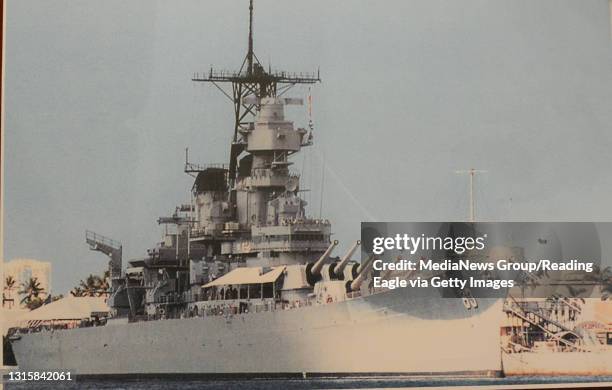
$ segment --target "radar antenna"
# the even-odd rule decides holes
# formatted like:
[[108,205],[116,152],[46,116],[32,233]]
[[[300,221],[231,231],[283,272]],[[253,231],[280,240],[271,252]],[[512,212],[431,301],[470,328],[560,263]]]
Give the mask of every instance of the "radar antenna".
[[248,51],[238,72],[232,71],[223,71],[215,70],[211,67],[209,71],[204,73],[197,73],[193,75],[192,82],[206,82],[211,83],[223,93],[233,104],[235,121],[233,139],[230,153],[229,176],[230,185],[233,186],[236,174],[238,156],[245,148],[246,144],[241,132],[248,132],[252,125],[249,115],[254,116],[259,109],[260,99],[266,97],[275,97],[282,94],[292,87],[298,84],[313,84],[321,81],[318,69],[316,74],[312,73],[290,73],[283,71],[266,71],[255,54],[253,47],[253,0],[249,1],[249,26]]

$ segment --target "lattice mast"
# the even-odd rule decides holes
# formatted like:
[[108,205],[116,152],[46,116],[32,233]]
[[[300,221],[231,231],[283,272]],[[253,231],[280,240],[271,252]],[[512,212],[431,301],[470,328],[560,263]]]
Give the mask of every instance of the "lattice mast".
[[[290,73],[282,71],[272,71],[270,68],[266,71],[255,54],[253,46],[253,0],[249,2],[249,24],[248,47],[247,53],[238,72],[222,71],[215,70],[211,67],[208,73],[201,74],[195,73],[191,81],[198,82],[209,82],[219,89],[232,103],[234,108],[234,131],[230,154],[229,171],[229,181],[231,186],[235,183],[238,155],[245,149],[246,143],[241,134],[240,130],[249,130],[253,125],[252,118],[259,109],[260,99],[266,97],[276,97],[297,84],[313,84],[321,81],[319,73]],[[231,84],[231,91],[228,89]]]

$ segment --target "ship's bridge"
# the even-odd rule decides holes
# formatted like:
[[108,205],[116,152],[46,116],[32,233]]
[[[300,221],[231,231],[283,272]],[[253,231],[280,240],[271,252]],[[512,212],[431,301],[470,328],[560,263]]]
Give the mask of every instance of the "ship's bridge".
[[289,182],[299,181],[299,174],[295,173],[275,172],[274,170],[266,169],[261,169],[257,170],[253,170],[253,175],[239,179],[239,186],[248,188],[265,187],[286,187]]
[[222,253],[244,254],[267,251],[282,252],[299,252],[303,251],[322,252],[328,247],[331,233],[331,226],[328,220],[305,220],[300,222],[294,221],[285,223],[280,225],[260,226],[253,226],[251,229],[251,240],[245,240],[230,241],[222,243]]

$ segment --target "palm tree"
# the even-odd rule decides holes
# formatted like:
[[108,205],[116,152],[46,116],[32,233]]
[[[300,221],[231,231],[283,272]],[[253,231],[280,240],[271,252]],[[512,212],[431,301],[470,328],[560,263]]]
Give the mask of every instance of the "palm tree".
[[40,285],[40,283],[36,277],[31,277],[27,283],[22,283],[22,288],[19,292],[19,294],[25,294],[21,301],[22,305],[24,302],[28,307],[36,298],[40,299],[39,295],[45,291]]
[[588,279],[596,282],[601,288],[601,299],[605,300],[609,299],[612,294],[612,268],[609,266],[602,268],[598,266],[595,266],[592,273],[588,275]]
[[532,295],[534,291],[540,284],[540,280],[542,279],[542,275],[535,274],[535,273],[531,274],[526,272],[521,271],[515,278],[516,283],[521,289],[521,294],[522,298],[525,298],[525,291],[528,287],[531,288]]
[[7,290],[9,298],[11,297],[11,293],[14,288],[16,281],[13,277],[13,276],[10,275],[6,277],[5,281],[4,290]]
[[51,301],[54,302],[64,298],[64,295],[63,294],[59,294],[59,295],[52,296]]
[[36,309],[44,304],[44,300],[40,297],[35,297],[26,303],[26,307],[30,310],[32,310]]
[[3,307],[5,302],[13,302],[12,295],[12,291],[14,288],[16,281],[13,277],[13,276],[10,275],[6,277],[5,282],[3,289],[4,290],[8,292],[6,294],[2,292],[3,299],[2,301]]
[[99,295],[100,296],[110,293],[110,286],[109,282],[110,278],[110,271],[108,270],[106,271],[105,271],[101,279]]
[[81,280],[78,286],[71,291],[72,295],[77,296],[88,296],[92,297],[97,296],[102,296],[110,292],[110,287],[108,281],[109,272],[107,270],[102,277],[96,275],[90,274],[85,280]]
[[91,274],[84,280],[80,280],[80,286],[83,291],[85,296],[89,296],[92,297],[97,295],[99,288],[100,290],[101,281],[100,277],[92,274]]
[[76,297],[80,297],[85,296],[85,294],[83,290],[80,286],[75,286],[70,292],[70,294]]
[[565,286],[568,291],[568,298],[580,298],[584,293],[588,292],[588,289],[583,287],[579,287],[571,285],[567,284],[569,285],[565,285]]

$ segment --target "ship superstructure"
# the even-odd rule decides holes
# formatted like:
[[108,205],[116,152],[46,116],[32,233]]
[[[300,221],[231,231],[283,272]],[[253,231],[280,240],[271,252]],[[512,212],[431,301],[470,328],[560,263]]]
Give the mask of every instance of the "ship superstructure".
[[[312,84],[320,81],[320,76],[266,71],[253,52],[253,8],[251,0],[248,52],[239,71],[234,73],[210,70],[206,75],[194,75],[193,81],[212,83],[223,91],[224,84],[231,85],[231,96],[235,117],[229,164],[200,165],[191,163],[186,149],[185,172],[194,177],[190,203],[179,205],[171,216],[158,218],[158,223],[168,225],[164,239],[142,259],[130,261],[125,283],[116,286],[111,301],[118,314],[127,314],[133,319],[181,316],[202,308],[201,301],[236,299],[248,285],[260,284],[254,275],[277,275],[257,294],[249,295],[249,299],[271,298],[281,302],[307,302],[318,280],[351,280],[357,277],[357,264],[349,259],[359,245],[353,244],[348,254],[341,259],[330,257],[337,242],[331,240],[331,226],[329,220],[309,218],[306,212],[306,201],[300,197],[300,176],[291,170],[291,156],[313,143],[313,123],[306,128],[297,127],[284,116],[286,105],[303,104],[303,99],[280,97],[278,93],[298,84]],[[220,279],[229,272],[233,277]],[[346,289],[350,293],[350,283]]]

